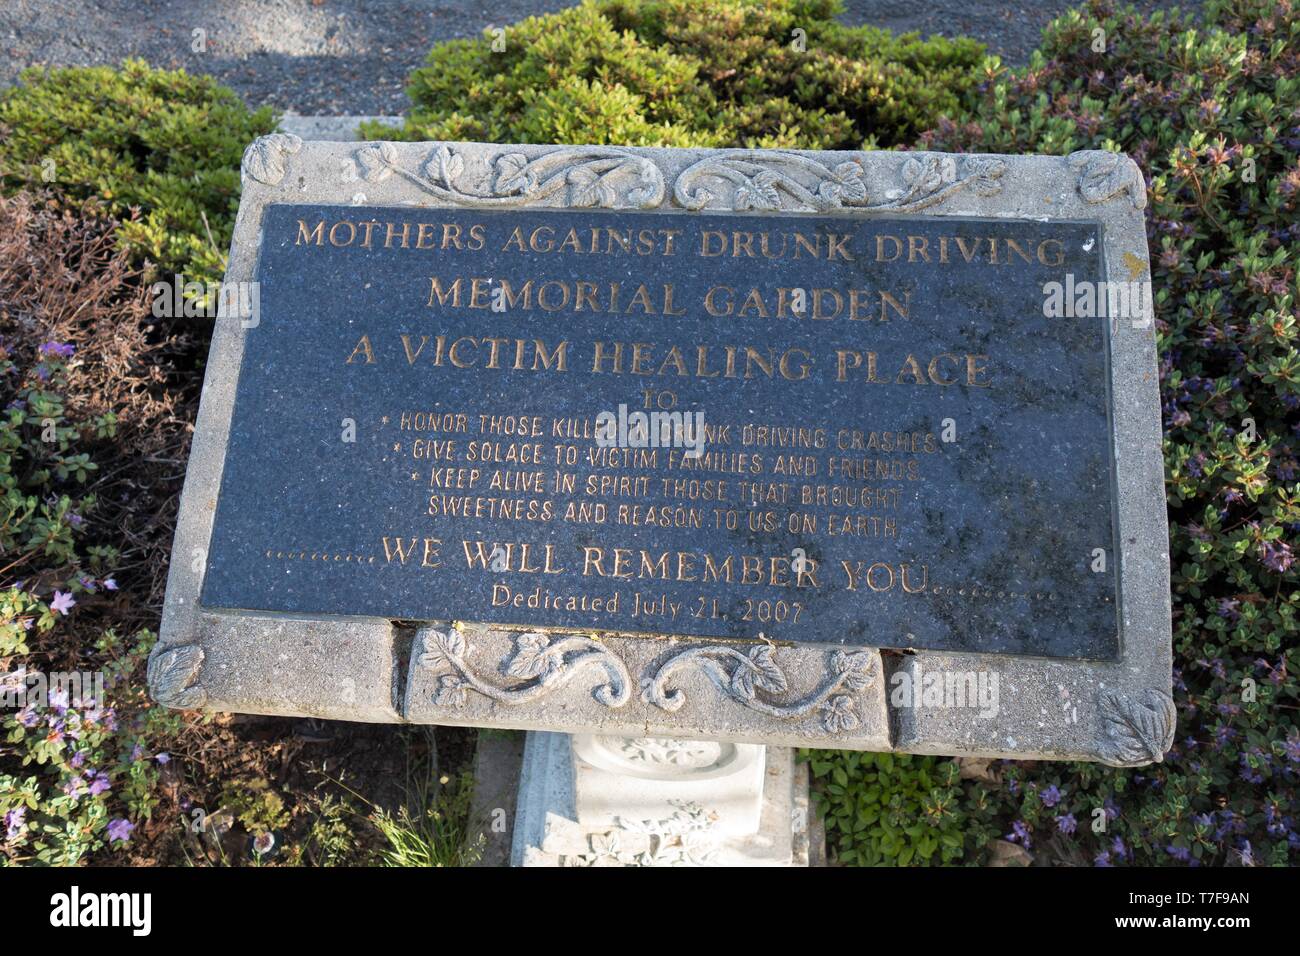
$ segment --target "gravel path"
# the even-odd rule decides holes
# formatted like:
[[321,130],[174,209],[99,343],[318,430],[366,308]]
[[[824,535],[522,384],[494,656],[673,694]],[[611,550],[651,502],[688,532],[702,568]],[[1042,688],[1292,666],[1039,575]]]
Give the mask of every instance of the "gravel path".
[[[430,45],[441,40],[479,35],[484,28],[562,9],[569,0],[492,0],[486,3],[443,0],[165,0],[0,0],[0,85],[12,83],[21,69],[32,64],[77,65],[115,63],[128,56],[140,56],[155,65],[213,74],[254,105],[268,104],[303,114],[397,114],[408,108],[403,88],[409,71],[422,63]],[[976,36],[1011,63],[1023,63],[1037,43],[1042,25],[1077,3],[1067,0],[1007,4],[976,0],[847,0],[844,23],[870,23],[899,31]],[[1144,9],[1173,6],[1168,0],[1139,0]],[[194,52],[195,30],[203,30],[206,50]]]

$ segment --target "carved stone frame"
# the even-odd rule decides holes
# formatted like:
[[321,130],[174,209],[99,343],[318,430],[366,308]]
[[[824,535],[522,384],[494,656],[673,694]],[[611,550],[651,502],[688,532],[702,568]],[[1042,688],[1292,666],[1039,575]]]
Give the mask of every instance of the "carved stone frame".
[[[374,618],[324,617],[200,608],[198,604],[244,343],[240,319],[223,314],[216,324],[178,522],[159,642],[148,665],[151,693],[166,706],[374,721],[427,723],[996,757],[1099,760],[1126,767],[1159,760],[1172,741],[1170,593],[1155,339],[1149,296],[1144,321],[1111,319],[1111,391],[1118,531],[1122,658],[1115,662],[1082,662],[924,651],[883,656],[875,649],[511,630],[458,622],[424,622],[411,626]],[[1094,150],[1065,157],[888,152],[826,152],[525,146],[455,143],[305,143],[290,134],[272,134],[250,144],[243,159],[243,195],[230,253],[227,282],[254,280],[263,210],[271,203],[415,206],[750,210],[869,216],[873,214],[1090,220],[1100,224],[1107,275],[1149,279],[1143,175],[1129,158]],[[1000,685],[1000,712],[982,718],[977,710],[890,707],[890,678],[943,672],[996,672]]]

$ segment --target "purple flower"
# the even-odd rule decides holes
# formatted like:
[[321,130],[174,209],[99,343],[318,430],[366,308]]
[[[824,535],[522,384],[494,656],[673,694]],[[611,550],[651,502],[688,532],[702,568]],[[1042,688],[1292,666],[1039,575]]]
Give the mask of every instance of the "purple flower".
[[43,343],[39,348],[39,353],[43,355],[54,355],[63,358],[71,358],[75,353],[75,347],[70,344],[54,342]]
[[163,752],[156,755],[154,759],[161,765],[165,765],[169,763],[171,759],[169,753]]
[[98,796],[111,790],[111,783],[108,774],[99,770],[94,775],[88,792],[93,796]]
[[1278,573],[1285,573],[1295,560],[1294,556],[1289,545],[1283,542],[1265,541],[1260,543],[1261,557],[1264,564],[1272,570]]
[[1013,822],[1012,832],[1006,835],[1006,839],[1013,843],[1019,843],[1026,849],[1032,848],[1032,841],[1030,832],[1027,826],[1023,821],[1018,820]]
[[1285,746],[1287,759],[1292,762],[1300,762],[1300,733],[1293,731],[1288,735]]
[[114,591],[118,589],[118,586],[114,578],[110,577],[103,580],[103,586],[110,591]]
[[50,609],[58,612],[65,617],[69,611],[76,603],[70,592],[69,594],[55,589],[54,596],[50,603]]
[[1055,807],[1060,800],[1062,795],[1058,787],[1054,783],[1041,792],[1040,798],[1043,805],[1050,808]]
[[124,818],[118,817],[110,821],[107,828],[107,831],[110,842],[119,842],[124,843],[130,840],[135,825]]
[[6,829],[6,840],[10,841],[14,839],[18,836],[25,821],[26,807],[20,806],[7,812],[4,817],[4,822]]
[[1068,835],[1075,833],[1077,828],[1077,820],[1071,812],[1056,818],[1056,824],[1059,832]]

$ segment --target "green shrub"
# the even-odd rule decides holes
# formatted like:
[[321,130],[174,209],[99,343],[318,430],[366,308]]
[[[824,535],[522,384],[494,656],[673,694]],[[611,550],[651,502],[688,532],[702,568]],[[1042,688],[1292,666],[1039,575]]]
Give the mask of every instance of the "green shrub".
[[954,761],[921,756],[840,751],[803,751],[819,786],[813,791],[813,802],[825,825],[828,848],[838,863],[849,865],[931,865],[961,862],[968,846],[973,850],[983,847],[991,834],[985,820],[989,798],[982,787],[966,795],[959,779],[959,767]]
[[[410,79],[408,93],[414,105],[398,138],[644,146],[856,148],[907,142],[957,106],[959,93],[974,83],[983,46],[968,39],[897,37],[876,28],[846,28],[833,19],[839,5],[831,0],[592,0],[550,16],[529,19],[505,29],[504,49],[494,53],[492,37],[439,44]],[[366,132],[377,138],[393,138],[393,132],[372,125]]]
[[[1055,833],[1098,864],[1182,862],[1279,864],[1297,860],[1296,784],[1300,766],[1300,726],[1296,721],[1300,580],[1292,544],[1300,527],[1300,356],[1297,352],[1296,281],[1300,256],[1300,14],[1285,0],[1211,0],[1204,9],[1205,27],[1096,2],[1053,23],[1027,70],[998,71],[969,98],[969,111],[942,124],[922,141],[935,149],[1062,153],[1089,148],[1119,149],[1132,155],[1148,175],[1150,200],[1147,216],[1160,357],[1174,609],[1175,689],[1179,725],[1173,750],[1163,764],[1133,772],[1079,764],[1007,765],[1000,817],[1015,842],[1044,844]],[[1102,834],[1090,828],[1098,809],[1109,823]],[[1106,52],[1093,50],[1097,29],[1104,30]]]
[[121,222],[120,239],[140,258],[148,258],[166,273],[177,272],[201,282],[219,282],[222,277],[240,192],[239,165],[243,149],[251,140],[274,129],[275,119],[269,107],[250,113],[235,94],[210,78],[150,68],[143,61],[129,60],[119,69],[103,67],[23,71],[20,84],[0,93],[0,182],[7,193],[26,186],[50,188],[74,202],[97,196]]

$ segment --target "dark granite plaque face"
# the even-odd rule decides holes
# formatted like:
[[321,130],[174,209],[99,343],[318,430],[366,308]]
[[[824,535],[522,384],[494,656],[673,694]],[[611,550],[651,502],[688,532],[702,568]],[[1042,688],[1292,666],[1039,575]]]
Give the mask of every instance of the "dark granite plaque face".
[[[1044,283],[1104,280],[1096,224],[1002,220],[271,205],[263,217],[259,323],[248,331],[202,597],[205,607],[661,634],[1112,659],[1119,654],[1105,318],[1045,318]],[[636,412],[670,412],[703,430],[659,436],[660,419],[638,432]]]

